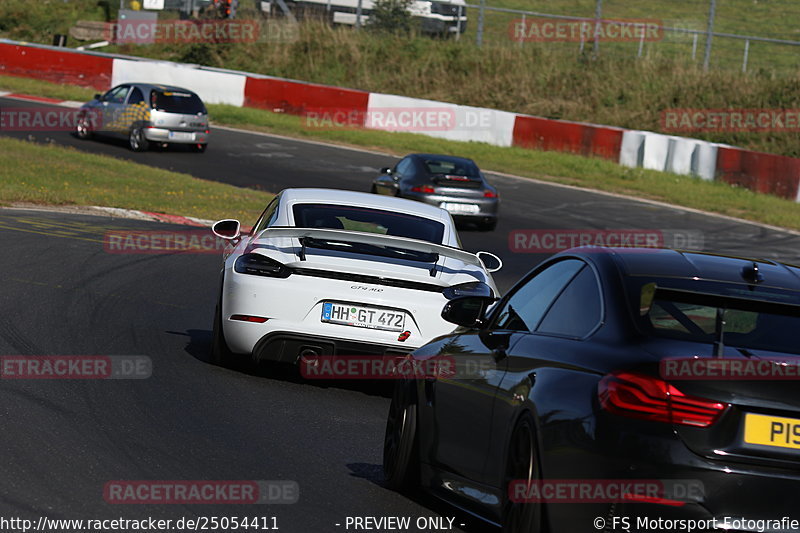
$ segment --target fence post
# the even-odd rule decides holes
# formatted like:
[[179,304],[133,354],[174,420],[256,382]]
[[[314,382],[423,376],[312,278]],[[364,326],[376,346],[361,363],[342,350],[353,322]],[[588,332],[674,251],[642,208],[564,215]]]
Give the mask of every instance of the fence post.
[[641,25],[641,35],[639,44],[637,57],[641,58],[643,50],[644,40],[646,29],[645,25]]
[[596,0],[595,20],[594,39],[593,52],[596,57],[599,53],[599,42],[598,38],[599,30],[599,25],[601,24],[602,10],[602,0]]
[[692,59],[696,61],[696,56],[698,40],[698,34],[694,32],[693,36],[692,55]]
[[[526,21],[526,15],[524,12],[522,15],[522,27],[526,30],[527,30]],[[519,46],[520,48],[523,46],[524,40],[524,36],[523,38],[519,40]]]
[[707,71],[710,65],[710,59],[712,46],[715,12],[716,4],[716,0],[710,0],[709,14],[704,59],[704,70]]
[[742,71],[744,74],[747,70],[747,68],[749,53],[750,41],[748,38],[745,42],[745,46],[743,60]]
[[484,24],[485,6],[485,0],[481,0],[480,3],[479,12],[478,25],[476,35],[476,44],[479,49],[482,45],[483,39]]
[[462,9],[463,9],[461,5],[459,5],[458,8],[457,14],[458,20],[457,18],[456,33],[455,39],[456,41],[460,40],[461,30],[462,25],[461,21],[462,15]]
[[356,12],[356,29],[361,28],[362,24],[361,25],[362,15],[362,8],[363,0],[358,0]]

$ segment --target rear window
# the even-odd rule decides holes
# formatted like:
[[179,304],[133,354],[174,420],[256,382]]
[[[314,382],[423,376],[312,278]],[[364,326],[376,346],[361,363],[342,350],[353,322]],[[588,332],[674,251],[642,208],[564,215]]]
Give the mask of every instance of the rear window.
[[800,305],[800,295],[793,291],[764,287],[701,281],[688,283],[683,280],[648,280],[636,284],[632,292],[637,295],[632,302],[642,329],[647,333],[654,336],[711,344],[716,340],[717,309],[724,309],[723,344],[734,348],[800,354],[800,345],[796,340],[796,331],[800,331],[800,316],[796,316],[798,311],[767,312],[756,310],[745,303],[732,303],[721,306],[713,302],[694,301],[690,303],[660,296],[657,291],[648,310],[643,303],[642,295],[650,291],[653,283],[660,287],[738,298],[753,302],[769,302]]
[[206,110],[200,98],[196,95],[192,93],[169,91],[153,91],[151,94],[151,104],[153,109],[170,113],[187,114],[195,114],[206,113]]
[[[364,232],[410,238],[438,244],[442,243],[445,227],[441,222],[417,216],[381,210],[352,206],[343,206],[327,204],[294,204],[293,209],[295,227],[334,229]],[[435,254],[404,251],[393,248],[354,243],[346,250],[358,253],[396,257],[409,258],[426,262],[435,262],[439,257]],[[308,239],[307,246],[321,248],[342,250],[341,246],[316,239]]]
[[476,165],[468,161],[455,161],[431,158],[423,160],[423,164],[427,172],[432,175],[444,175],[458,177],[463,177],[475,179],[480,179],[479,171]]

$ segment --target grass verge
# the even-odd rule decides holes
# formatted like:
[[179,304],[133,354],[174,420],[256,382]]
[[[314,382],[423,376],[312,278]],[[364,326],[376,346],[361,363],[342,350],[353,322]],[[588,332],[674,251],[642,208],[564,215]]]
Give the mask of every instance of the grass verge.
[[85,153],[74,149],[55,146],[46,146],[16,139],[0,137],[0,203],[24,202],[53,205],[96,205],[184,215],[208,219],[238,218],[245,223],[253,223],[273,195],[265,192],[251,190],[199,179],[188,175],[159,169],[106,156]]
[[[730,186],[719,182],[708,182],[695,178],[641,169],[624,168],[610,161],[561,153],[489,146],[485,144],[448,141],[415,134],[385,132],[355,129],[319,129],[307,127],[301,117],[260,110],[221,105],[210,105],[209,110],[214,123],[300,138],[326,141],[344,145],[378,150],[399,155],[411,152],[439,152],[470,156],[484,169],[548,181],[645,198],[783,227],[800,230],[800,206],[795,202]],[[54,92],[60,86],[45,82],[0,76],[0,89],[23,92],[23,88],[33,94],[42,94],[37,85]],[[94,91],[90,89],[80,89],[87,100]],[[209,154],[213,154],[213,140]]]

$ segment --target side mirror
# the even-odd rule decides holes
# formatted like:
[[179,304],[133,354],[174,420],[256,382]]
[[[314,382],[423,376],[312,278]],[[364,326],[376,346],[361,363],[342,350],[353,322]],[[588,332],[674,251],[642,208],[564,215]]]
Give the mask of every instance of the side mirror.
[[101,94],[97,93],[92,97],[96,100],[101,100],[102,96]]
[[445,304],[441,314],[442,318],[447,321],[463,327],[476,327],[482,324],[486,309],[497,299],[492,297],[474,296],[466,296],[454,299]]
[[392,172],[391,168],[387,167],[384,167],[380,169],[381,174],[386,174],[391,175],[392,173]]
[[503,263],[501,259],[497,256],[489,252],[484,251],[480,251],[475,254],[480,260],[483,264],[487,271],[491,273],[498,271],[503,267]]
[[225,219],[214,223],[211,229],[212,233],[218,237],[227,240],[234,240],[240,238],[240,221],[233,219]]

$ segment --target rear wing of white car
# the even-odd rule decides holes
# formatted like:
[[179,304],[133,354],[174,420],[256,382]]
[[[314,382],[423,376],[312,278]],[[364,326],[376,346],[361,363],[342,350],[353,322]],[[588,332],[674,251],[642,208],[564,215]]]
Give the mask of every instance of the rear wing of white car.
[[425,253],[430,253],[458,260],[466,264],[473,265],[485,270],[485,266],[477,255],[457,248],[415,239],[373,233],[334,229],[279,227],[264,229],[257,237],[256,242],[272,238],[305,238],[392,247],[400,249]]

